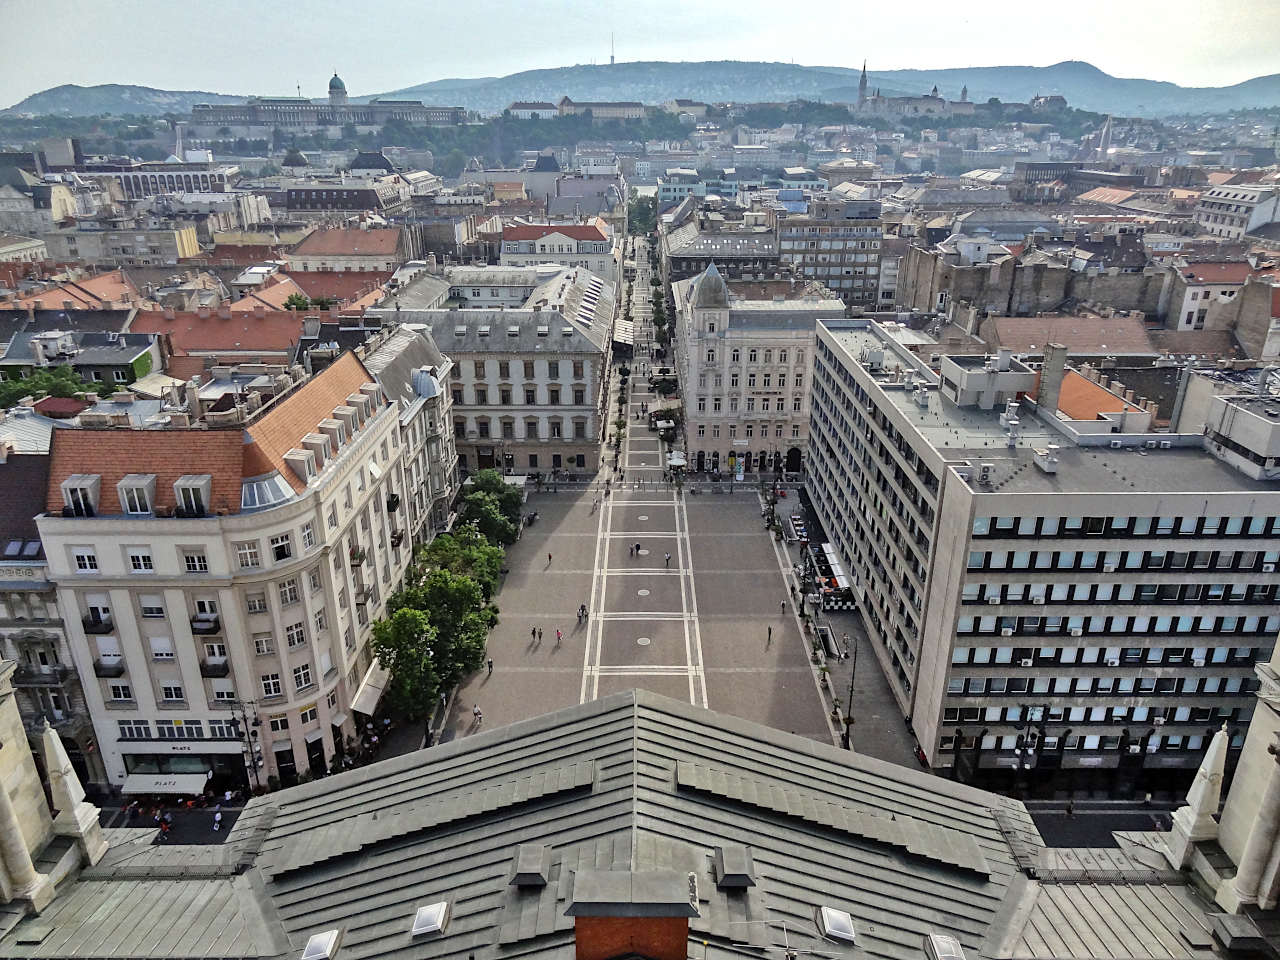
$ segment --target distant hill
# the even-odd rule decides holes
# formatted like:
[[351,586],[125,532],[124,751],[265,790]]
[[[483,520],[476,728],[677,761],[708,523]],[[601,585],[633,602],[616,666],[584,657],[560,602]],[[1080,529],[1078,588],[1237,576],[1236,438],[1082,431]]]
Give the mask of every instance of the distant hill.
[[[679,97],[709,101],[784,101],[795,99],[850,101],[856,99],[859,70],[854,68],[743,61],[674,62],[654,61],[599,65],[580,65],[522,72],[503,77],[441,79],[375,95],[380,97],[417,99],[436,104],[459,105],[486,113],[497,113],[516,100],[554,101],[565,95],[581,100],[637,100],[652,104]],[[1077,108],[1123,115],[1160,115],[1280,106],[1280,75],[1260,77],[1227,87],[1183,87],[1167,82],[1114,77],[1085,62],[1068,61],[1045,67],[1007,66],[869,72],[869,84],[887,95],[924,94],[937,84],[941,95],[958,100],[962,86],[968,85],[969,99],[981,102],[993,97],[1009,102],[1024,102],[1038,94],[1060,94]],[[134,86],[110,85],[83,87],[68,85],[37,93],[9,109],[13,113],[101,114],[187,112],[194,102],[242,102],[243,97],[203,92],[174,92]],[[351,99],[366,102],[373,94]]]
[[29,96],[2,113],[18,114],[86,116],[131,114],[156,116],[168,113],[189,113],[194,103],[242,103],[245,97],[201,91],[170,91],[142,86],[109,84],[86,87],[67,83]]

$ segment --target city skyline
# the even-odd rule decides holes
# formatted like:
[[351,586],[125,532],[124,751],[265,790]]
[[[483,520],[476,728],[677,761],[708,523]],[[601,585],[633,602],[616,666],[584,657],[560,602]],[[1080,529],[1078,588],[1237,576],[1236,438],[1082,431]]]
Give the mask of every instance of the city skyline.
[[[1054,27],[1050,11],[1024,11],[1015,26],[962,15],[932,0],[917,8],[906,35],[890,10],[860,10],[848,22],[863,39],[851,43],[845,31],[820,32],[792,51],[778,45],[774,12],[761,3],[710,2],[693,10],[669,0],[654,0],[644,22],[680,28],[633,33],[628,17],[615,8],[603,14],[577,0],[536,3],[520,10],[519,30],[492,50],[471,45],[433,49],[431,58],[420,57],[430,39],[473,28],[476,23],[510,21],[510,5],[499,0],[480,0],[464,9],[440,9],[422,29],[384,30],[387,23],[412,21],[421,10],[405,0],[380,0],[357,18],[333,0],[305,3],[311,16],[299,17],[297,9],[262,9],[240,0],[218,4],[219,21],[210,25],[208,3],[178,9],[149,0],[134,0],[129,17],[66,0],[12,0],[0,8],[0,24],[23,32],[27,41],[9,58],[12,69],[0,77],[0,104],[11,105],[32,94],[59,85],[133,84],[163,89],[247,94],[323,96],[315,76],[333,68],[352,78],[352,95],[374,94],[445,78],[502,76],[527,70],[609,61],[612,38],[618,61],[789,60],[816,66],[858,67],[866,56],[875,70],[1012,65],[1043,66],[1067,60],[1083,60],[1114,76],[1169,81],[1185,86],[1226,86],[1276,71],[1268,39],[1280,33],[1280,8],[1244,10],[1220,0],[1117,7],[1090,0],[1078,12],[1081,21],[1104,17],[1109,29],[1094,32],[1087,43]],[[63,26],[73,17],[97,42],[69,57],[49,57]],[[832,2],[812,7],[818,22],[837,23],[843,10]],[[218,56],[194,56],[185,38],[204,37]],[[1213,33],[1185,30],[1189,16],[1216,23]],[[122,45],[132,41],[146,56],[121,57]],[[301,53],[301,62],[287,56],[290,48]]]

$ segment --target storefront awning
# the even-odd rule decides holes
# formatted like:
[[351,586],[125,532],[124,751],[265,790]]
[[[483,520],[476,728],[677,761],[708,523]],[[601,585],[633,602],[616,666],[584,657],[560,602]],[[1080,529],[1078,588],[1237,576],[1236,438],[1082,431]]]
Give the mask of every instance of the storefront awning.
[[341,727],[345,724],[347,717],[346,713],[341,712],[331,715],[330,722],[331,726],[336,727]]
[[150,794],[197,796],[203,793],[210,775],[207,771],[202,773],[176,774],[130,774],[122,786],[122,793],[131,795]]
[[375,658],[362,680],[352,701],[352,711],[371,717],[375,712],[389,678],[389,673],[381,666],[379,661]]

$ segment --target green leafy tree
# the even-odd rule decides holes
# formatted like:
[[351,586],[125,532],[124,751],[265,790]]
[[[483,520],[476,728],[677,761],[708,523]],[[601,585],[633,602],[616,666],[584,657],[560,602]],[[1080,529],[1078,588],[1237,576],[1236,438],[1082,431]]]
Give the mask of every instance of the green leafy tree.
[[294,293],[287,296],[284,306],[286,310],[303,311],[307,310],[311,308],[311,302],[304,294]]
[[519,521],[524,496],[518,488],[506,482],[498,471],[491,469],[483,469],[473,475],[471,479],[473,490],[491,494],[496,498],[503,516],[514,523]]
[[81,380],[70,366],[62,365],[52,369],[44,368],[33,370],[28,376],[18,380],[8,380],[0,382],[0,408],[10,408],[25,396],[36,396],[70,397],[79,392],[101,392],[101,388],[105,387],[108,395],[115,389],[109,384],[92,384]]
[[456,575],[446,570],[435,570],[428,574],[417,586],[400,591],[388,598],[388,610],[393,621],[404,610],[420,611],[427,619],[435,633],[430,652],[435,676],[441,687],[449,689],[483,664],[488,629],[496,622],[496,614],[486,602],[479,584],[470,577]]
[[517,529],[514,523],[503,514],[500,503],[494,495],[487,492],[479,491],[468,494],[464,499],[459,514],[459,521],[463,523],[474,523],[478,531],[490,542],[504,545],[509,545],[515,541]]
[[505,552],[502,547],[491,544],[473,525],[459,525],[451,533],[439,535],[428,545],[420,550],[415,562],[406,576],[407,586],[416,586],[434,569],[444,570],[457,575],[470,577],[479,585],[486,600],[490,599],[497,588]]
[[373,624],[371,646],[381,665],[390,672],[391,679],[387,693],[389,704],[396,713],[410,717],[420,716],[434,706],[439,691],[442,687],[436,652],[440,646],[438,630],[433,626],[427,612],[411,607],[401,607],[387,619],[377,621]]

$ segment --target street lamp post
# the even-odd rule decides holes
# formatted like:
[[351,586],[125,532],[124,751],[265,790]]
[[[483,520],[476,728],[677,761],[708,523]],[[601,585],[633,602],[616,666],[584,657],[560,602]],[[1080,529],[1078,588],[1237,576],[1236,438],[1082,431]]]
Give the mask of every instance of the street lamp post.
[[853,712],[854,695],[858,647],[858,635],[856,630],[853,637],[852,649],[850,653],[851,661],[851,671],[846,713],[844,720],[845,728],[843,735],[843,746],[847,749],[852,750],[851,731],[854,723]]
[[[262,748],[258,735],[259,722],[256,715],[256,701],[236,699],[230,702],[234,711],[238,711],[239,719],[232,718],[242,743],[243,754],[256,789],[261,790],[262,786],[258,770]],[[249,711],[253,711],[253,721],[249,719]]]

